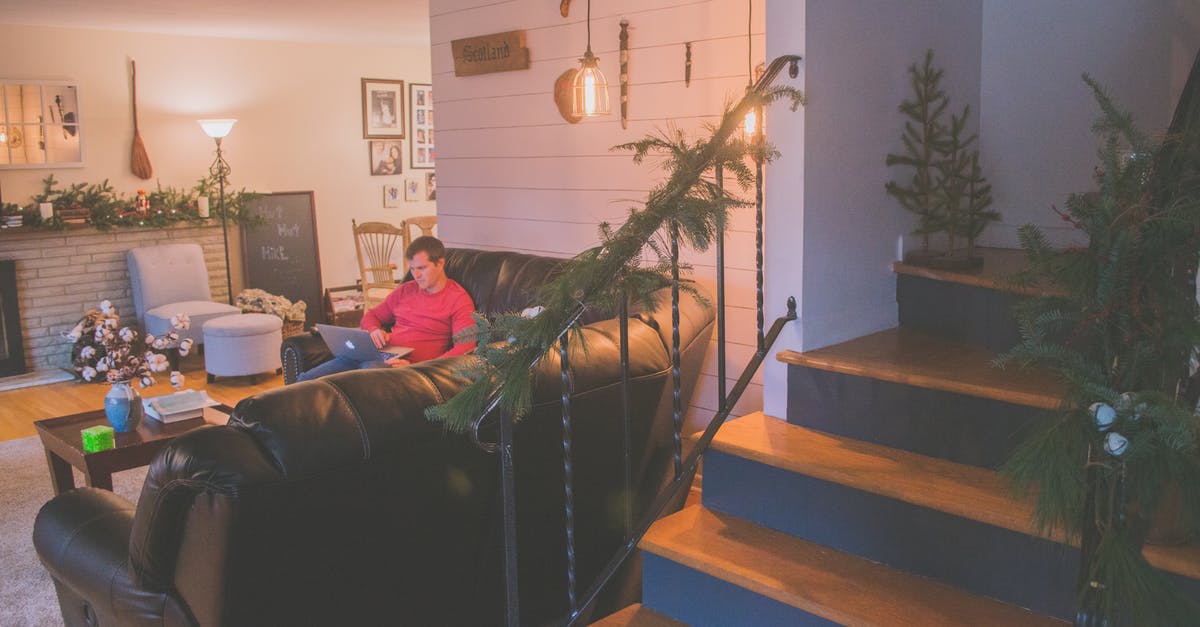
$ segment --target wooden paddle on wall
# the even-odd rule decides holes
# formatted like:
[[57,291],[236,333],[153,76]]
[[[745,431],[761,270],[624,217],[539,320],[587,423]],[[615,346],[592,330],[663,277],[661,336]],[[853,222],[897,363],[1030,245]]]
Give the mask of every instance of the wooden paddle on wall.
[[132,172],[141,179],[150,179],[153,173],[153,169],[146,151],[144,143],[139,131],[137,108],[136,73],[136,62],[131,59],[132,87],[132,97],[134,132],[132,145],[131,164]]

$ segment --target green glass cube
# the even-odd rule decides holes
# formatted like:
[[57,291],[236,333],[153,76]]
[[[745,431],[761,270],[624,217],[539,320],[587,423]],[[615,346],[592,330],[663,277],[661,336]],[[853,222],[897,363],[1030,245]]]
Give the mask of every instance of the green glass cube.
[[107,425],[98,425],[81,430],[83,449],[88,453],[106,450],[114,447],[114,431],[112,427]]

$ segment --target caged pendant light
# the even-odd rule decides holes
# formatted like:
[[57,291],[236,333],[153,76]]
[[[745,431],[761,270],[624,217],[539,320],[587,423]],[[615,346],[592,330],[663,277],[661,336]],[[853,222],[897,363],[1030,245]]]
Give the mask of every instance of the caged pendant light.
[[580,68],[575,77],[573,85],[572,112],[575,116],[588,117],[610,114],[610,107],[607,80],[598,65],[599,60],[593,53],[590,46],[590,0],[587,11],[587,47],[584,55],[580,60]]

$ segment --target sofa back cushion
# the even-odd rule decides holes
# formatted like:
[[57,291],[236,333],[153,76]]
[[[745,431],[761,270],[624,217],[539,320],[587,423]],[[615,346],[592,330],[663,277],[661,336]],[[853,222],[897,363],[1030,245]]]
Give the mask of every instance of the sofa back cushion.
[[489,316],[522,309],[530,305],[537,289],[548,281],[561,265],[562,260],[558,259],[503,251],[488,251],[468,249],[447,249],[445,269],[448,277],[458,282],[472,297],[476,310]]

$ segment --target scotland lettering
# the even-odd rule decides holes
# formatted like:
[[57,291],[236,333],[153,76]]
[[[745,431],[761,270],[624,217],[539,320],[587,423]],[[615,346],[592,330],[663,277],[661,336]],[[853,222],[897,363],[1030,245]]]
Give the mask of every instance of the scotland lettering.
[[530,64],[530,52],[525,46],[525,31],[518,30],[451,41],[451,50],[454,60],[456,76],[469,76],[496,72],[528,69]]

